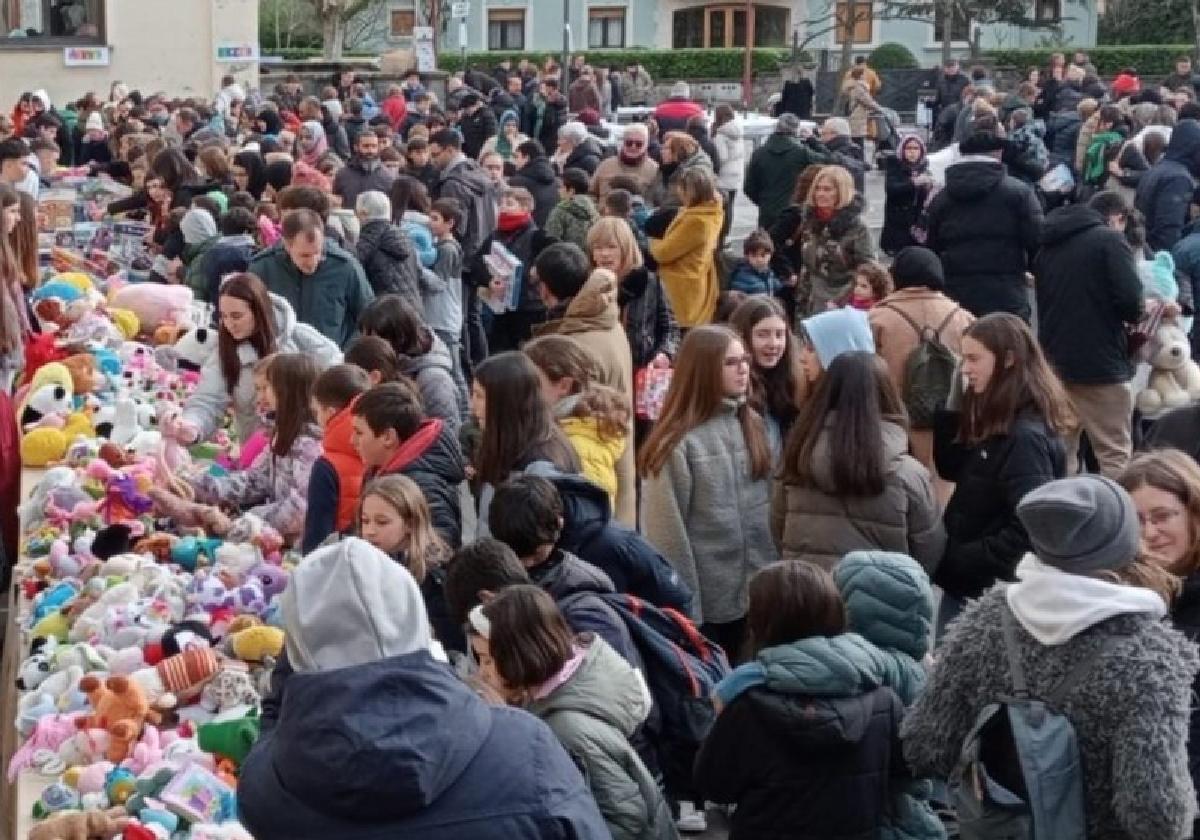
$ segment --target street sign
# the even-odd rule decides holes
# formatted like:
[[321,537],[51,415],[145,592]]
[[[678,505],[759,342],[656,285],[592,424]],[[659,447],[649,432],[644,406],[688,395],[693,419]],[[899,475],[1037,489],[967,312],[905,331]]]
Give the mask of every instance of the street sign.
[[470,2],[454,2],[452,5],[452,17],[463,19],[467,18],[470,13]]

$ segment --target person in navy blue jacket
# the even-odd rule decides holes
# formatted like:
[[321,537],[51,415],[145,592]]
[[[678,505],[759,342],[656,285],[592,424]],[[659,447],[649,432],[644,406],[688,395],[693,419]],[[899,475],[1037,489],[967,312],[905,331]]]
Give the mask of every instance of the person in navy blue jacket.
[[549,840],[554,837],[599,840],[612,837],[578,769],[545,723],[520,710],[487,705],[431,654],[431,636],[420,590],[405,568],[366,542],[352,538],[310,554],[293,574],[281,604],[287,636],[285,677],[275,674],[277,690],[263,707],[262,734],[242,766],[238,794],[239,819],[257,840],[364,840],[391,836],[415,840]]
[[562,552],[575,556],[602,571],[611,581],[617,592],[633,595],[658,607],[673,608],[691,617],[693,594],[663,556],[638,533],[612,520],[609,497],[604,490],[578,474],[567,474],[535,463],[525,474],[512,478],[497,489],[489,511],[489,524],[492,535],[510,546],[525,563],[525,558],[552,551]]

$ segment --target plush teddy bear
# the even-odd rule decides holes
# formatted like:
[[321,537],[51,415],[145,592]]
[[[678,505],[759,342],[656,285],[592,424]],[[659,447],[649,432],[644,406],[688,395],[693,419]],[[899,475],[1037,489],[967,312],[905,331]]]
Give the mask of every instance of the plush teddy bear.
[[1191,404],[1200,399],[1200,367],[1191,358],[1191,348],[1188,335],[1176,321],[1164,318],[1150,343],[1149,360],[1151,371],[1147,385],[1137,396],[1137,406],[1146,417],[1154,417],[1168,410]]
[[76,725],[79,729],[92,728],[106,729],[110,737],[107,759],[117,764],[127,758],[132,747],[141,737],[143,727],[146,722],[159,723],[161,718],[157,710],[152,709],[141,686],[134,679],[115,675],[102,682],[99,677],[88,675],[80,681],[79,688],[87,694],[93,713],[77,720]]
[[130,819],[120,807],[105,811],[69,812],[56,815],[32,827],[28,834],[28,840],[109,840],[131,823]]

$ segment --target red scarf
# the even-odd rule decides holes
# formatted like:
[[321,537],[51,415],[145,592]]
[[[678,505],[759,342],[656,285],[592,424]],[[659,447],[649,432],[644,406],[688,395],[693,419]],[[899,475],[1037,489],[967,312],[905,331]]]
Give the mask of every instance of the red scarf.
[[849,306],[857,310],[866,311],[872,309],[876,302],[873,297],[861,297],[852,294],[848,300]]
[[514,232],[528,226],[531,222],[531,213],[528,211],[502,211],[499,215],[497,226],[498,231],[505,234]]
[[813,214],[818,221],[824,222],[828,222],[833,218],[837,211],[836,208],[830,207],[825,207],[813,206]]

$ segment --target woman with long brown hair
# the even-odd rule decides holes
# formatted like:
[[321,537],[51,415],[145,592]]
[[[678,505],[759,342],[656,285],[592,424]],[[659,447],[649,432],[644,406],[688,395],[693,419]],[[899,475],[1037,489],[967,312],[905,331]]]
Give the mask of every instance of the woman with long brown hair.
[[14,257],[20,270],[21,282],[25,289],[32,289],[39,285],[40,273],[38,262],[38,210],[36,200],[27,193],[19,192],[20,218],[16,227],[8,234]]
[[216,351],[202,367],[197,388],[185,403],[176,434],[184,444],[204,439],[216,431],[226,411],[232,406],[238,439],[244,442],[263,423],[255,408],[253,369],[259,361],[275,353],[303,353],[315,359],[319,370],[341,362],[342,354],[338,347],[310,326],[298,322],[290,304],[282,297],[269,293],[262,281],[253,274],[244,273],[231,276],[221,286],[218,301],[219,326]]
[[30,330],[22,284],[23,280],[22,271],[11,244],[12,235],[21,223],[21,206],[18,192],[8,184],[0,183],[0,365],[0,386],[6,392],[11,392],[16,373],[21,369],[24,359],[24,340]]
[[772,493],[771,530],[784,558],[810,561],[831,570],[844,555],[854,550],[880,550],[910,555],[928,570],[939,564],[945,547],[945,536],[928,471],[908,453],[907,419],[904,406],[882,360],[872,352],[859,351],[839,354],[820,378],[801,411],[785,448],[780,475]]
[[740,651],[745,625],[748,581],[752,573],[778,559],[768,528],[771,451],[763,420],[745,400],[750,381],[751,357],[739,336],[727,327],[710,325],[694,328],[683,341],[659,421],[640,452],[639,465],[644,482],[642,520],[645,537],[669,559],[689,588],[699,596],[695,614],[707,636],[717,642],[734,658]]
[[805,397],[806,383],[800,361],[798,339],[791,329],[783,306],[776,299],[763,295],[755,295],[742,302],[733,312],[729,324],[739,335],[752,357],[750,385],[748,397],[751,406],[764,418],[774,454],[781,452]]
[[963,334],[961,372],[944,410],[935,417],[934,456],[939,475],[957,484],[943,516],[949,544],[933,579],[944,590],[939,616],[939,630],[962,609],[966,599],[977,597],[999,580],[1012,580],[1015,565],[1030,548],[1029,539],[1016,514],[1017,504],[1029,491],[1066,474],[1066,456],[1063,436],[1075,421],[1071,404],[1059,379],[1051,369],[1027,324],[1013,314],[995,313],[975,321]]

